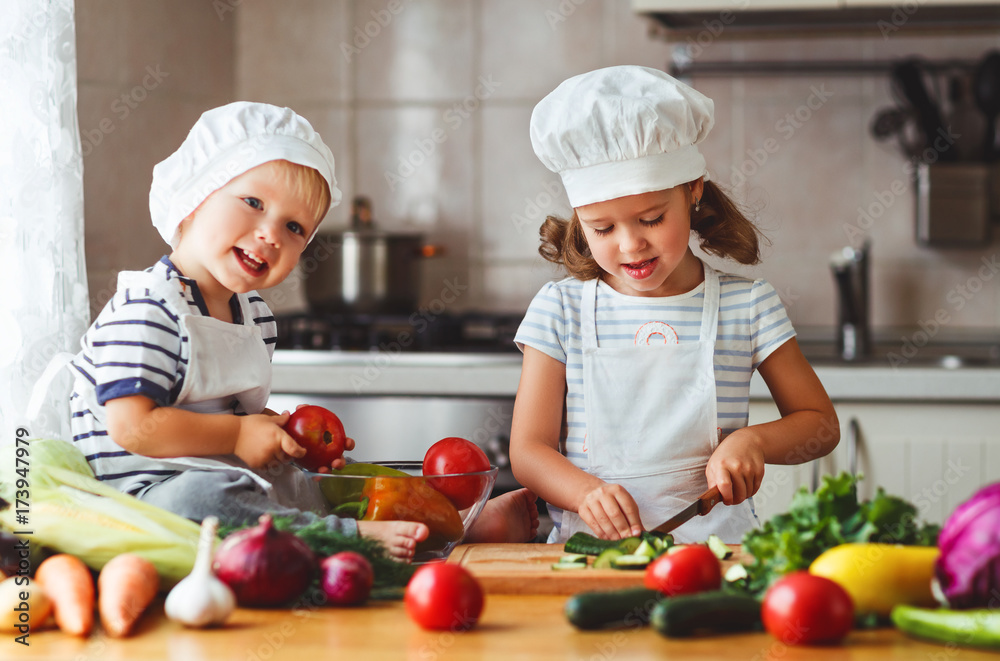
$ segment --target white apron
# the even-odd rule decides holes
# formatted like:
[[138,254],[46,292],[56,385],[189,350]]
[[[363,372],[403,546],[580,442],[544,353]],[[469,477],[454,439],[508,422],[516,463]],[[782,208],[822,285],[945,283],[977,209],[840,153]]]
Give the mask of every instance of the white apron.
[[[229,323],[207,316],[179,314],[179,323],[182,333],[188,336],[188,371],[177,399],[171,406],[182,409],[209,414],[231,414],[234,396],[248,413],[262,413],[269,396],[272,375],[270,359],[259,328],[253,322],[250,309],[242,307],[243,324]],[[234,470],[250,476],[267,492],[271,491],[273,482],[284,477],[285,470],[266,471],[268,479],[251,469],[235,455],[217,455],[209,457],[148,458],[149,462],[168,468],[189,469]],[[118,288],[148,289],[163,297],[177,312],[187,310],[189,304],[179,292],[171,287],[164,287],[162,277],[143,271],[119,273]],[[36,385],[32,401],[40,401],[52,378],[50,371],[69,364],[73,354],[60,354],[54,358],[46,372]],[[96,418],[106,426],[105,408],[96,401],[94,388],[78,387],[79,392]],[[84,379],[74,370],[75,378]]]
[[[714,365],[714,351],[718,324],[719,294],[718,274],[705,263],[705,294],[700,337],[697,342],[627,347],[601,348],[597,346],[596,305],[597,279],[588,281],[583,285],[581,320],[584,390],[587,430],[585,445],[590,473],[607,482],[624,485],[639,506],[643,527],[651,530],[688,505],[708,488],[705,467],[718,442],[717,411]],[[678,542],[702,542],[713,532],[729,543],[739,543],[744,533],[757,523],[748,500],[734,506],[717,505],[706,517],[697,516],[672,532]],[[593,532],[575,512],[563,512],[560,538],[564,540],[577,531]]]

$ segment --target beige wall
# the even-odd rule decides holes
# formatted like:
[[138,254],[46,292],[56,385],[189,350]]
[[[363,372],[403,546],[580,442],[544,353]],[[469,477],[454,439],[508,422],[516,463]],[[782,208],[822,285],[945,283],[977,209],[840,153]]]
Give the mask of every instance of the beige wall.
[[[387,230],[418,230],[447,249],[446,256],[425,262],[422,302],[429,305],[450,281],[469,287],[453,307],[522,311],[540,285],[556,273],[536,255],[537,225],[543,214],[569,210],[555,178],[535,160],[526,132],[533,104],[564,78],[593,68],[626,63],[665,67],[677,45],[648,37],[646,21],[632,14],[626,0],[412,0],[396,4],[383,0],[188,0],[171,2],[148,0],[79,0],[78,7],[82,131],[109,117],[115,129],[85,159],[87,242],[92,295],[98,301],[114,269],[146,266],[166,250],[148,224],[146,202],[151,166],[175,148],[201,110],[236,98],[290,105],[312,121],[333,149],[345,198],[361,193],[372,196],[376,218]],[[831,251],[847,244],[861,209],[888,198],[884,213],[864,228],[873,239],[873,317],[878,328],[914,326],[945,309],[950,330],[1000,327],[1000,287],[978,274],[983,259],[994,257],[997,245],[971,250],[927,249],[913,240],[913,193],[897,148],[872,140],[867,129],[875,112],[891,102],[886,75],[795,77],[703,77],[692,82],[716,101],[717,123],[704,148],[713,178],[723,183],[739,183],[738,170],[752,173],[735,194],[760,210],[760,224],[770,239],[763,265],[744,272],[767,276],[782,294],[794,322],[801,328],[834,324],[834,291],[827,262]],[[731,38],[703,40],[695,61],[837,59],[879,62],[914,54],[937,60],[973,60],[1000,43],[1000,32],[920,33],[905,27],[888,37],[840,35],[801,39]],[[128,116],[120,119],[109,104],[141,83],[148,65],[171,74]],[[296,288],[265,294],[280,312],[305,305]],[[984,286],[959,310],[948,293],[965,284]],[[332,211],[324,227],[332,231],[347,224],[349,203]],[[791,128],[781,120],[797,111],[808,119]]]

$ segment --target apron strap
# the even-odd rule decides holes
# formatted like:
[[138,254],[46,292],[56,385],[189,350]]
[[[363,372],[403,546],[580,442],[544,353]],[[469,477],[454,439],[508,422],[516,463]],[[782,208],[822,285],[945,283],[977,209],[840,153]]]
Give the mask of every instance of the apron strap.
[[581,302],[581,326],[582,350],[597,349],[596,310],[597,288],[598,279],[596,278],[583,282]]
[[27,420],[34,420],[39,413],[53,381],[64,367],[70,364],[75,355],[68,352],[60,352],[54,355],[33,387],[26,411]]
[[705,281],[703,311],[700,335],[700,340],[708,343],[713,346],[717,338],[720,297],[720,286],[717,272],[708,264],[703,261],[704,277]]

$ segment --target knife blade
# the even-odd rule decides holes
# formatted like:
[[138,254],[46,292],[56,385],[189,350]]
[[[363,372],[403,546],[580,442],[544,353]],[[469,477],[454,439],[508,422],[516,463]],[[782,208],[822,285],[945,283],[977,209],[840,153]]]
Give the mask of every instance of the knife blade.
[[717,486],[710,489],[701,495],[677,514],[653,529],[653,531],[664,533],[670,532],[697,515],[705,516],[716,504],[722,501],[721,494]]

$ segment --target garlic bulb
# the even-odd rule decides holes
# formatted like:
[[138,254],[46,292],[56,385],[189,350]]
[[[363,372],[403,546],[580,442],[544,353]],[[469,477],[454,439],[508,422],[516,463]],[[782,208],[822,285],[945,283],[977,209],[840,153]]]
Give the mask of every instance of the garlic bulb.
[[222,624],[236,607],[235,597],[229,586],[216,578],[211,569],[214,544],[218,522],[217,517],[207,517],[202,524],[198,552],[192,572],[175,586],[168,595],[165,602],[165,613],[170,620],[178,622],[185,626],[197,628]]

